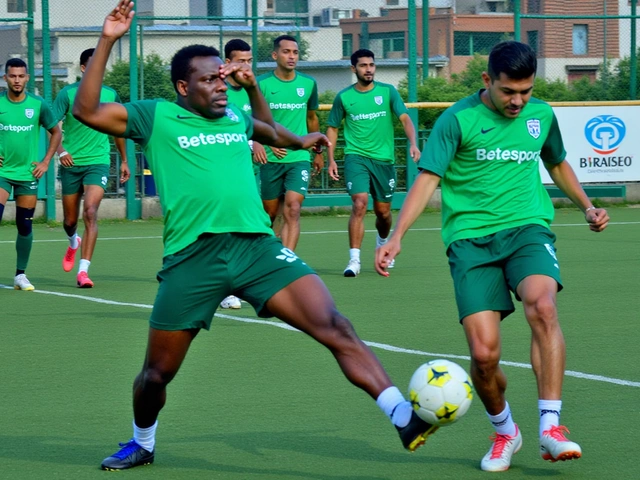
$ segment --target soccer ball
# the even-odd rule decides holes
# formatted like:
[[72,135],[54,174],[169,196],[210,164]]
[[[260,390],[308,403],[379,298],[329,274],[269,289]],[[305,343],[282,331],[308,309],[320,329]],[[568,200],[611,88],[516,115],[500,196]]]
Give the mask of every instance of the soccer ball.
[[437,359],[421,365],[414,373],[409,384],[409,396],[413,407],[418,416],[426,422],[433,425],[446,426],[458,420],[466,413],[470,406],[473,398],[471,380],[466,371],[456,363],[442,359]]

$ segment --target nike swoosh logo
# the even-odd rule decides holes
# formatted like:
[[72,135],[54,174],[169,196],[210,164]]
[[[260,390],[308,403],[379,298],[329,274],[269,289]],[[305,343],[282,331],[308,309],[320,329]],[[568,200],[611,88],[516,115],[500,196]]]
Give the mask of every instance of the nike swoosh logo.
[[356,104],[358,102],[353,102],[355,103],[351,103],[350,106],[352,106]]
[[2,114],[8,113],[6,112],[0,112],[0,116]]
[[180,119],[189,119],[193,117],[187,116],[177,115],[177,118]]
[[482,134],[485,134],[495,129],[497,127],[491,127],[493,128],[486,129],[482,128],[481,131]]
[[274,95],[278,93],[280,91],[276,91],[274,92],[270,92],[271,95]]

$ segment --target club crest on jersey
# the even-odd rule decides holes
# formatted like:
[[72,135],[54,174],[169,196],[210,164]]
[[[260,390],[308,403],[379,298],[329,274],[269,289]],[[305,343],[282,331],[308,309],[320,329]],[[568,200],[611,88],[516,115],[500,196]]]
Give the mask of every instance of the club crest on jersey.
[[26,108],[25,111],[25,115],[28,119],[32,119],[35,113],[34,109],[30,108]]
[[225,114],[230,120],[234,122],[238,122],[239,120],[238,116],[234,113],[232,109],[226,107]]
[[305,89],[303,88],[297,88],[297,90],[296,90],[299,97],[303,97],[305,94]]
[[540,120],[538,119],[529,119],[531,120],[527,120],[526,124],[527,126],[528,132],[534,139],[538,139],[541,133],[541,129]]
[[376,96],[375,95],[374,100],[377,105],[382,105],[383,101],[383,97],[381,96]]

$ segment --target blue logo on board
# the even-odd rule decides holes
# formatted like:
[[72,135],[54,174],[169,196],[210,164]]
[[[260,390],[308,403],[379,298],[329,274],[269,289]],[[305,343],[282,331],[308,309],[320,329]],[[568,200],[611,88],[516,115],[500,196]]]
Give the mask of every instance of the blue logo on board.
[[591,119],[586,123],[584,132],[587,140],[592,146],[595,152],[604,155],[608,155],[616,151],[625,137],[626,131],[626,127],[623,121],[618,117],[611,115],[600,115]]

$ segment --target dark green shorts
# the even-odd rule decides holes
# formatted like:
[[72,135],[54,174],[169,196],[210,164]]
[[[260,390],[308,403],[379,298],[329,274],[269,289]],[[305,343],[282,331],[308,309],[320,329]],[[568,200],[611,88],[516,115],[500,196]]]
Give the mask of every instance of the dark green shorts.
[[22,181],[13,180],[0,176],[0,188],[6,191],[11,195],[13,188],[13,193],[14,197],[19,196],[28,196],[37,195],[38,191],[38,180]]
[[217,307],[226,296],[233,294],[251,303],[258,315],[265,318],[272,316],[265,305],[272,296],[297,279],[315,272],[291,251],[283,246],[279,239],[271,235],[230,233],[226,234],[203,234],[192,244],[177,253],[163,258],[163,269],[158,273],[159,287],[150,320],[151,328],[170,331],[198,328],[209,329]]
[[306,161],[283,163],[268,162],[260,167],[261,193],[262,200],[273,200],[281,197],[288,191],[293,191],[302,195],[306,196],[310,175],[310,162]]
[[373,159],[358,155],[352,154],[346,154],[344,164],[344,171],[347,189],[347,194],[352,195],[362,193],[370,193],[375,201],[380,202],[391,203],[397,180],[395,167],[392,163],[378,161]]
[[65,167],[61,165],[59,170],[61,181],[62,195],[72,195],[83,191],[83,186],[90,185],[96,185],[100,186],[106,191],[108,180],[110,166],[107,164],[98,164],[94,165]]
[[515,292],[520,282],[525,278],[532,275],[544,275],[554,278],[558,284],[558,292],[562,289],[559,266],[554,245],[556,237],[549,229],[538,225],[527,225],[521,227],[511,228],[483,237],[459,240],[452,243],[447,251],[451,273],[453,280],[460,321],[471,314],[483,311],[500,311],[503,319],[515,310],[510,291]]

